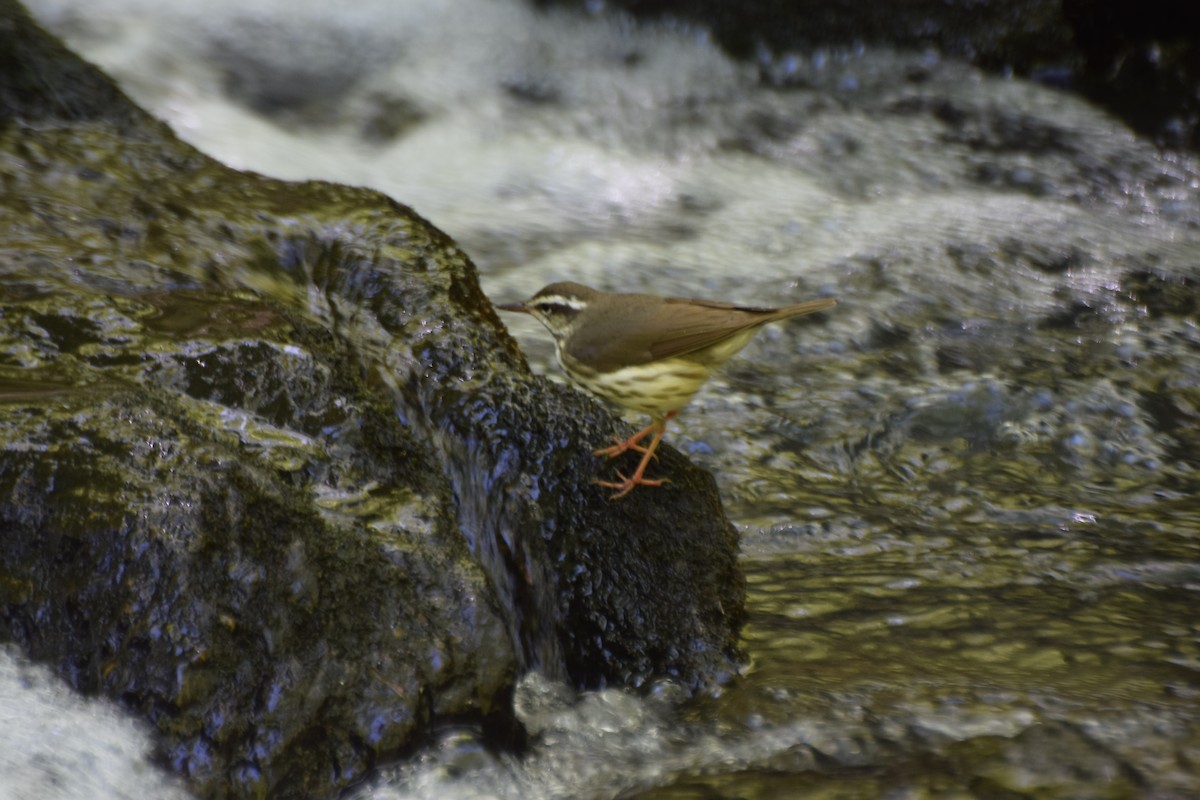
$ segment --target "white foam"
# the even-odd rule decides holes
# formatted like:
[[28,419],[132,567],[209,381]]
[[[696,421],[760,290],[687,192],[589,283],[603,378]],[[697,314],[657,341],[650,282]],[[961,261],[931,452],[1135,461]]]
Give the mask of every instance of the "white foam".
[[40,800],[111,800],[131,798],[161,798],[165,800],[182,800],[191,796],[151,760],[151,741],[144,728],[108,700],[81,698],[44,666],[31,664],[6,645],[0,647],[0,798],[26,798]]

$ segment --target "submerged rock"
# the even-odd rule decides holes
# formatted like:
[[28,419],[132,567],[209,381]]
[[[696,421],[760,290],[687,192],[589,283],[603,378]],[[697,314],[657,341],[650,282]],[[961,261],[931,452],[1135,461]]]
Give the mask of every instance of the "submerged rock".
[[228,169],[183,144],[132,104],[105,78],[40,31],[17,5],[0,1],[0,202],[5,223],[0,235],[0,633],[80,689],[116,698],[154,724],[169,762],[206,796],[318,796],[330,794],[421,741],[439,720],[471,720],[512,737],[509,702],[516,675],[532,667],[581,685],[637,685],[666,676],[693,687],[719,680],[733,665],[744,594],[735,533],[722,512],[712,479],[666,448],[658,466],[673,482],[613,504],[590,480],[608,467],[589,455],[618,425],[603,407],[576,392],[533,378],[479,289],[472,264],[448,238],[408,209],[375,192],[322,183],[290,184]]

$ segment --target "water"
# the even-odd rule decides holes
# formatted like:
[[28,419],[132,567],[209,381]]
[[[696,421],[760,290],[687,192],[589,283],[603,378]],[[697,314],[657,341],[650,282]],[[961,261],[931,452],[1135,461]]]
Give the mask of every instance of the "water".
[[[531,675],[518,695],[534,744],[524,758],[489,751],[473,730],[446,730],[437,745],[361,790],[361,797],[1188,797],[1200,793],[1200,614],[1200,508],[1196,448],[1200,443],[1200,340],[1196,266],[1200,261],[1200,171],[1191,156],[1160,153],[1089,104],[1040,85],[994,78],[928,53],[862,52],[766,56],[760,65],[727,60],[699,29],[544,12],[505,2],[254,3],[45,2],[31,8],[194,144],[228,163],[281,177],[371,185],[409,204],[456,239],[480,267],[486,291],[499,300],[521,299],[552,280],[771,304],[833,294],[841,305],[815,318],[767,328],[673,423],[667,440],[713,471],[742,537],[750,593],[746,675],[716,696],[685,701],[668,685],[641,697],[614,690],[578,695]],[[535,369],[556,375],[549,339],[535,322],[510,320]],[[758,86],[757,71],[787,69],[798,89],[777,92]]]
[[30,663],[8,646],[0,647],[0,797],[13,800],[106,800],[141,796],[177,800],[190,797],[177,782],[150,764],[152,745],[148,731],[107,702],[79,698],[46,667]]

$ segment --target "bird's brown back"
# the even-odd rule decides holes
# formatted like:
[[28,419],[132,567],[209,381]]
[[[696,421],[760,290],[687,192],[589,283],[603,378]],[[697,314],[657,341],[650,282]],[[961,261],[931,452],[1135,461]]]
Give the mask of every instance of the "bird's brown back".
[[686,355],[704,349],[749,329],[781,319],[814,313],[837,305],[834,299],[817,299],[781,308],[754,308],[715,301],[645,295],[622,295],[622,302],[606,304],[605,312],[608,323],[602,326],[583,326],[570,337],[567,350],[572,358],[587,363],[600,372],[608,372],[626,366]]

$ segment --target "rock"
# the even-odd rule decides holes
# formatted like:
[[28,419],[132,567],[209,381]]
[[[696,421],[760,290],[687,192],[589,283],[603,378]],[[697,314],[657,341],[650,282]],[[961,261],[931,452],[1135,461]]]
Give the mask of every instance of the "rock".
[[17,4],[0,0],[0,411],[0,633],[83,691],[113,697],[154,725],[165,757],[203,796],[328,796],[421,742],[438,720],[469,721],[516,740],[509,706],[515,678],[529,668],[584,686],[639,686],[666,676],[694,689],[723,679],[735,665],[744,594],[735,532],[724,516],[712,480],[668,447],[657,465],[672,483],[613,502],[590,480],[611,468],[589,454],[620,426],[608,410],[578,392],[534,378],[480,290],[472,264],[448,237],[407,208],[378,193],[323,183],[290,184],[226,168],[184,144],[34,24]]

